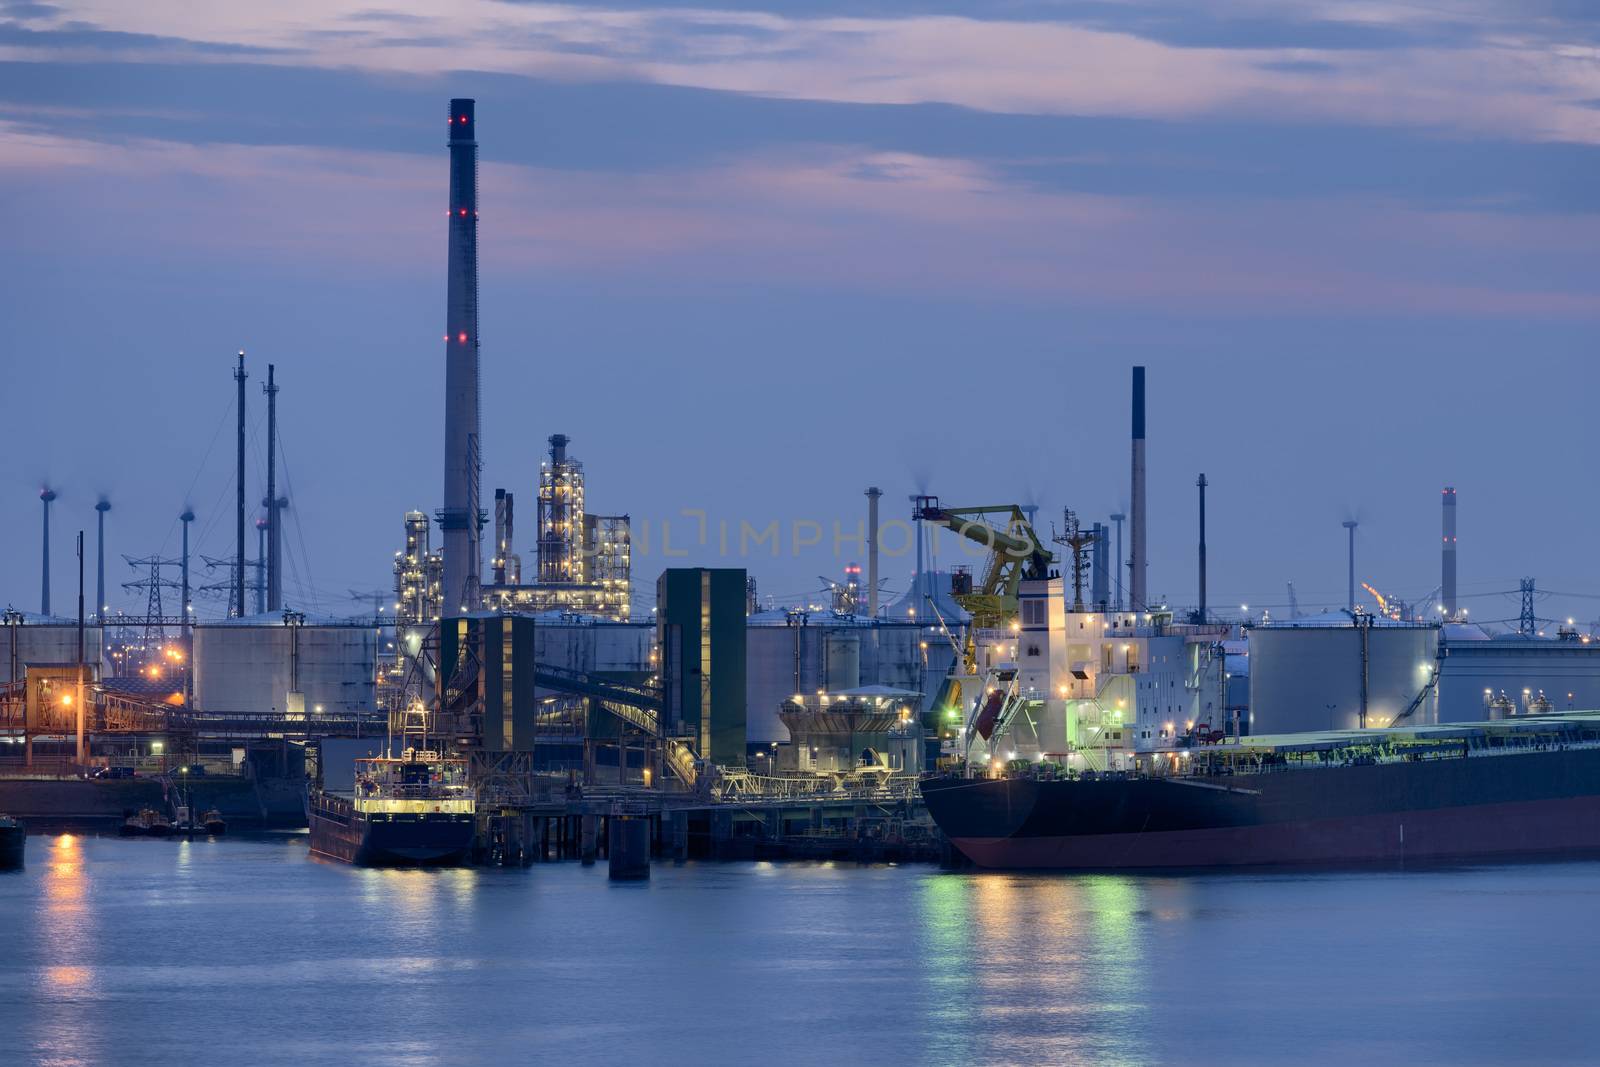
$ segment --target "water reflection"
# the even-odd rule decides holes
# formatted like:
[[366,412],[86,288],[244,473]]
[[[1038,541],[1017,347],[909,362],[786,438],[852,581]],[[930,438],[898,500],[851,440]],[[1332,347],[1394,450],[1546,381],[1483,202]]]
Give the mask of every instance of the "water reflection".
[[1037,1062],[1135,1065],[1151,1062],[1138,1018],[1147,993],[1142,980],[1147,955],[1143,924],[1146,908],[1143,882],[1119,877],[1039,877],[991,874],[937,876],[923,881],[919,904],[923,931],[922,964],[932,1023],[927,1058],[936,1063],[1002,1063]]
[[67,1067],[96,1061],[97,1025],[91,1005],[97,991],[97,975],[94,967],[97,917],[89,902],[91,884],[84,854],[86,842],[75,835],[65,834],[37,841],[46,848],[43,882],[43,904],[37,924],[34,950],[42,965],[36,990],[37,1002],[28,1017],[33,1029],[32,1044],[40,1062]]
[[925,1059],[935,1064],[971,1062],[973,1045],[973,983],[972,936],[968,903],[969,881],[952,876],[924,879],[919,888],[921,948],[925,1008],[930,1040]]
[[392,925],[398,933],[403,932],[431,938],[441,930],[441,924],[453,924],[469,917],[476,904],[480,871],[474,868],[347,868],[348,874],[360,881],[362,905],[372,916]]

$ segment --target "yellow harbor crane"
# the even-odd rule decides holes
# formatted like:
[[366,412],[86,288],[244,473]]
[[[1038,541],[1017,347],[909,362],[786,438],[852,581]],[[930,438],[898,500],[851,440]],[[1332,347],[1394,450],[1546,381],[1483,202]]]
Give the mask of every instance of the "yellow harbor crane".
[[936,496],[918,496],[914,502],[913,519],[943,527],[990,550],[980,575],[955,575],[952,580],[952,598],[972,617],[964,654],[969,673],[974,673],[977,659],[973,630],[1003,628],[1018,618],[1018,590],[1022,580],[1047,578],[1055,556],[1044,548],[1020,505],[944,507]]

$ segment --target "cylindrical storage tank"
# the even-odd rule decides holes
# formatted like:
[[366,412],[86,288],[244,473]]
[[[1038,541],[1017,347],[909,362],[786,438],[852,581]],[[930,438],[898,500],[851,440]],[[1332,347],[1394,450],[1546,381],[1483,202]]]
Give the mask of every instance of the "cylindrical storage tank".
[[825,640],[826,688],[829,693],[836,693],[860,688],[861,683],[861,658],[860,635],[854,632],[836,632],[828,633]]
[[862,656],[862,683],[912,691],[923,691],[921,641],[922,630],[917,626],[893,623],[882,623],[874,626],[864,640],[870,641],[870,646],[864,646]]
[[194,627],[193,654],[195,705],[203,712],[239,714],[283,713],[289,710],[291,690],[303,694],[305,713],[341,713],[373,709],[375,702],[377,630],[369,625],[319,621],[290,625],[277,615],[248,617]]
[[[0,623],[0,684],[23,680],[28,664],[59,666],[77,663],[78,633],[76,622],[26,613],[17,612],[14,617],[16,621]],[[84,631],[84,660],[91,673],[100,668],[102,651],[102,628],[96,625],[86,625]]]
[[1250,673],[1250,733],[1255,735],[1353,729],[1360,726],[1364,629],[1366,638],[1367,728],[1391,726],[1421,695],[1421,700],[1401,725],[1423,725],[1437,722],[1436,690],[1429,686],[1438,661],[1439,627],[1430,625],[1406,624],[1379,619],[1367,628],[1352,626],[1346,616],[1343,622],[1298,622],[1251,627],[1248,632]]
[[785,741],[790,738],[778,715],[780,704],[798,692],[810,693],[817,685],[816,647],[820,631],[809,626],[786,624],[781,617],[769,618],[772,612],[749,619],[746,631],[746,650],[747,742],[762,744]]

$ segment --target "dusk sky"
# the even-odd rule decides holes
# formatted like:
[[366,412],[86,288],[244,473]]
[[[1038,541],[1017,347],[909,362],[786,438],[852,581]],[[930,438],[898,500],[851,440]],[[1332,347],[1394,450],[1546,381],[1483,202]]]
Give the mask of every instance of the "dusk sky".
[[[1411,598],[1438,585],[1439,488],[1458,487],[1462,601],[1477,619],[1514,618],[1517,578],[1537,577],[1548,617],[1600,616],[1595,392],[1600,296],[1600,18],[1589,0],[1378,1],[1152,0],[644,5],[325,0],[265,4],[93,1],[0,4],[0,176],[5,447],[0,450],[0,604],[39,608],[39,485],[58,487],[53,540],[56,612],[73,607],[72,533],[93,527],[96,494],[111,495],[108,579],[132,578],[119,554],[178,553],[178,512],[193,505],[202,553],[232,552],[233,353],[249,352],[253,501],[262,496],[265,364],[276,363],[291,512],[285,597],[297,607],[348,614],[348,589],[387,589],[404,511],[440,507],[448,98],[476,97],[480,158],[484,487],[517,493],[524,564],[531,569],[535,478],[547,435],[564,431],[587,469],[589,510],[634,516],[641,592],[669,562],[748,565],[765,593],[792,600],[864,553],[832,547],[832,526],[863,521],[866,485],[885,489],[885,517],[904,517],[917,490],[956,504],[1025,502],[1098,520],[1127,505],[1129,367],[1149,366],[1150,592],[1180,605],[1195,600],[1195,476],[1208,475],[1212,605],[1280,606],[1292,579],[1307,610],[1344,602],[1344,518],[1360,519],[1359,578]],[[785,543],[737,558],[738,527],[777,520]],[[793,555],[794,523],[820,523],[824,544]],[[909,559],[885,561],[891,591],[906,588]],[[706,512],[713,536],[703,548],[688,509]],[[716,528],[726,520],[733,554],[718,560]],[[661,523],[687,556],[663,558]],[[940,562],[970,562],[947,541]]]

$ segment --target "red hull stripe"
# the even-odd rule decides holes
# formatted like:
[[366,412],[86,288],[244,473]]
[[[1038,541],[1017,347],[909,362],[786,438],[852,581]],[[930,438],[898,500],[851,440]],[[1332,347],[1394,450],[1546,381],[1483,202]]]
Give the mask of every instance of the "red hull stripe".
[[1600,796],[1455,807],[1343,818],[1196,830],[1075,836],[953,839],[953,843],[978,866],[1000,868],[1063,869],[1184,868],[1278,865],[1417,862],[1573,852],[1600,851]]

